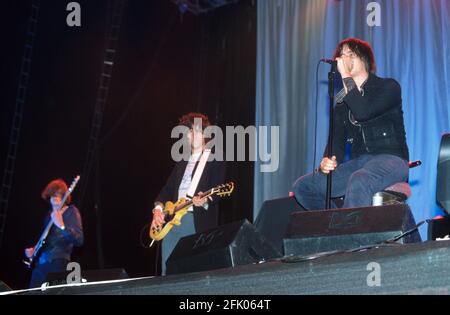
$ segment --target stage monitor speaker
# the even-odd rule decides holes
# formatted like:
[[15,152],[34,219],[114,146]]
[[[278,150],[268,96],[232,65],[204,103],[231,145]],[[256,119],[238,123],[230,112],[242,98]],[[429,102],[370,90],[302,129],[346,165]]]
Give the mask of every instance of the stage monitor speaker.
[[[285,251],[285,255],[292,255],[305,256],[323,252],[339,250],[346,250],[379,243],[393,238],[411,229],[416,225],[410,209],[406,204],[369,207],[313,211],[292,213],[291,219],[284,242]],[[421,242],[420,233],[416,230],[398,241],[400,243],[406,243]]]
[[443,238],[441,239],[448,237],[450,234],[450,217],[439,217],[441,218],[436,218],[430,221],[428,225],[428,240],[435,240],[438,238]]
[[437,169],[437,188],[436,195],[437,203],[450,215],[450,133],[442,135],[441,141]]
[[264,236],[275,248],[278,252],[283,253],[283,239],[285,236],[286,230],[288,226],[291,214],[298,211],[305,211],[296,201],[295,197],[285,197],[276,199],[268,200],[263,203],[254,224],[256,230]]
[[[82,281],[91,282],[103,281],[123,279],[127,279],[128,275],[126,271],[122,268],[117,268],[115,269],[109,269],[87,270],[81,270],[81,275]],[[67,272],[54,273],[50,273],[47,275],[46,282],[49,282],[50,285],[56,285],[67,284],[67,276],[73,271],[65,271]]]
[[257,232],[254,226],[246,220],[242,220],[182,238],[177,244],[167,262],[167,274],[175,274],[209,270],[232,267],[239,265],[249,264],[281,256],[279,252]]

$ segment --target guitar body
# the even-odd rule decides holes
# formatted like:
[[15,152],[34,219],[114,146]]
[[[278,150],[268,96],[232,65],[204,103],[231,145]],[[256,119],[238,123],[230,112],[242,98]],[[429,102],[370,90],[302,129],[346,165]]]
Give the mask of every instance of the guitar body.
[[[151,227],[149,234],[150,238],[154,241],[159,241],[163,239],[175,225],[180,225],[182,217],[188,212],[189,207],[193,205],[192,201],[185,198],[181,198],[176,202],[166,202],[164,208],[163,213],[174,217],[169,221],[162,227]],[[233,192],[234,188],[234,182],[223,184],[213,188],[202,194],[201,198],[206,198],[213,195],[220,197],[229,196]]]
[[[150,233],[150,237],[154,240],[158,241],[163,239],[167,235],[174,225],[180,225],[182,217],[187,213],[189,208],[190,204],[187,204],[184,208],[182,205],[187,203],[185,198],[180,198],[176,203],[170,202],[166,202],[164,209],[164,214],[175,215],[170,221],[166,223],[162,229],[151,229]],[[180,207],[176,212],[176,214],[174,210]]]

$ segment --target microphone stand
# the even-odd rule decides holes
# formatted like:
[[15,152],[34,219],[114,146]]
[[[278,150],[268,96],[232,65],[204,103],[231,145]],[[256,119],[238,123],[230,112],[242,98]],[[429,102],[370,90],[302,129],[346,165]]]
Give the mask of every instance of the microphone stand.
[[[330,106],[329,117],[329,131],[327,151],[327,157],[330,158],[332,157],[333,147],[333,141],[334,119],[334,82],[335,76],[337,69],[337,61],[333,61],[331,64],[331,69],[328,75],[328,90]],[[326,205],[325,209],[331,209],[331,200],[332,178],[332,170],[327,175],[327,180],[326,201]]]

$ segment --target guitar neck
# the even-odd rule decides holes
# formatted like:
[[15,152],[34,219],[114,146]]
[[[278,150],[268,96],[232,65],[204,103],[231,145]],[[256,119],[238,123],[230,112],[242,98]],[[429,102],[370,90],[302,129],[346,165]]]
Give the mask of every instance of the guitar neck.
[[[41,248],[49,233],[51,228],[53,225],[53,221],[50,214],[50,220],[47,224],[41,235],[41,236],[36,244],[35,249],[35,254],[37,254],[39,249]],[[67,209],[67,208],[62,211],[63,214]],[[61,208],[60,208],[56,211],[61,211]]]
[[[175,213],[181,210],[191,206],[192,204],[193,206],[193,202],[192,200],[188,200],[175,208],[174,213]],[[214,194],[213,189],[211,189],[209,190],[203,194],[202,198],[208,197]]]
[[64,195],[61,201],[60,206],[57,210],[57,211],[61,211],[61,210],[64,206],[66,202],[69,195],[70,195],[70,191],[68,190],[67,190]]
[[51,217],[50,216],[50,220],[47,224],[41,236],[35,246],[35,250],[34,251],[33,256],[36,256],[38,252],[42,246],[45,240],[48,235],[51,228],[53,224]]

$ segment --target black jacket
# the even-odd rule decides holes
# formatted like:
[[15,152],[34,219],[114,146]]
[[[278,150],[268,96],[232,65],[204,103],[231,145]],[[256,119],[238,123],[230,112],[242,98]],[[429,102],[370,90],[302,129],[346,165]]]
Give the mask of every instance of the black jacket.
[[[225,161],[214,161],[216,160],[207,162],[195,192],[196,195],[199,191],[205,192],[210,189],[221,184],[224,184],[225,178]],[[160,192],[156,199],[156,202],[164,203],[168,201],[176,202],[178,198],[178,191],[187,165],[187,161],[179,161],[174,167],[165,185]],[[213,196],[209,204],[208,210],[206,210],[202,207],[194,207],[194,221],[196,233],[213,228],[218,226],[218,204],[219,197]],[[198,165],[198,161],[191,175],[193,176]]]
[[[75,206],[71,205],[63,212],[63,219],[65,227],[64,231],[53,225],[48,235],[44,246],[41,251],[39,261],[51,261],[55,259],[65,259],[69,261],[74,246],[82,246],[84,240],[81,216],[78,209]],[[51,220],[50,215],[47,215],[46,224]]]
[[[404,125],[402,106],[401,88],[397,81],[387,78],[381,78],[371,73],[367,81],[363,86],[363,93],[359,92],[357,88],[351,90],[335,108],[334,127],[333,156],[335,155],[338,162],[342,162],[345,155],[345,146],[347,142],[352,143],[351,158],[355,158],[363,154],[390,154],[398,156],[408,161],[409,156]],[[325,149],[325,156],[327,152]]]

